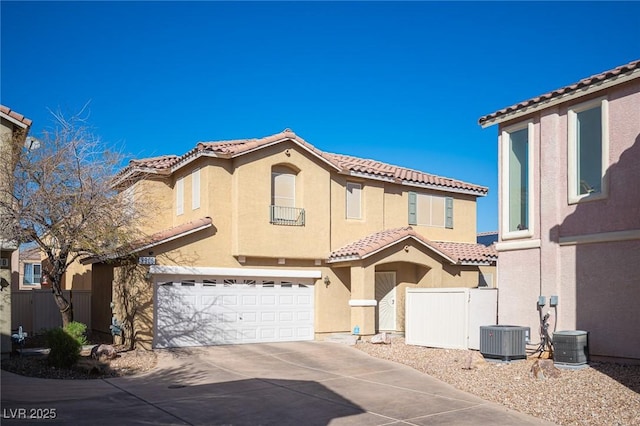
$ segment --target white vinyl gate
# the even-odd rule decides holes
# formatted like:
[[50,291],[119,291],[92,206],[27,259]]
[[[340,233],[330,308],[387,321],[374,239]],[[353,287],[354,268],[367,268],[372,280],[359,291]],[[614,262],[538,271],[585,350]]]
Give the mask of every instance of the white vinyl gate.
[[155,323],[154,347],[161,348],[227,344],[313,340],[314,336],[314,289],[312,280],[285,281],[270,279],[231,279],[225,278],[163,282],[156,284]]
[[480,339],[480,326],[487,325],[493,325],[497,323],[497,288],[408,288],[406,292],[405,339],[407,344],[441,348],[462,349],[479,349]]

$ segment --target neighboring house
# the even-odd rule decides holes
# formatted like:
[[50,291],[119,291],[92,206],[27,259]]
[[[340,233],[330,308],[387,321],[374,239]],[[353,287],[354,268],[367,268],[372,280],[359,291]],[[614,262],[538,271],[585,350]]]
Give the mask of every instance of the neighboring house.
[[[7,241],[0,236],[0,321],[1,349],[2,357],[7,356],[11,351],[11,293],[12,271],[18,261],[18,244],[14,241]],[[0,105],[0,161],[12,163],[25,141],[31,125],[31,120],[5,106]],[[11,185],[10,181],[3,176],[0,180],[0,185]],[[7,193],[0,190],[0,196]],[[10,163],[9,169],[13,169]]]
[[557,309],[543,307],[543,314],[551,309],[552,319],[557,316],[555,330],[583,330],[589,332],[589,346],[592,357],[610,357],[640,360],[640,263],[640,61],[635,61],[479,118],[479,123],[484,127],[499,124],[500,180],[500,237],[497,247],[500,256],[499,281],[499,323],[529,326],[534,330],[539,330],[538,296],[558,296]]
[[[380,331],[404,331],[404,296],[406,287],[477,287],[481,282],[480,272],[495,270],[496,251],[476,243],[476,199],[487,194],[485,187],[370,160],[320,151],[290,130],[264,138],[201,143],[187,153],[132,161],[120,174],[120,187],[135,202],[143,196],[157,201],[148,209],[152,214],[152,226],[145,231],[150,236],[136,248],[141,263],[152,265],[134,297],[131,281],[117,291],[116,284],[121,273],[116,268],[113,292],[115,317],[119,320],[127,319],[134,299],[138,316],[136,335],[141,344],[158,347],[314,339],[328,333],[357,331],[365,336]],[[93,291],[111,285],[110,276],[94,273]],[[102,264],[93,259],[84,260],[96,267]]]
[[34,247],[24,250],[20,250],[19,257],[19,262],[13,275],[17,277],[17,280],[13,280],[12,287],[15,290],[26,290],[41,289],[42,272],[42,267],[41,252],[39,248]]
[[479,233],[477,236],[477,243],[487,246],[490,246],[498,241],[498,232],[496,231],[489,231],[491,232],[487,232]]

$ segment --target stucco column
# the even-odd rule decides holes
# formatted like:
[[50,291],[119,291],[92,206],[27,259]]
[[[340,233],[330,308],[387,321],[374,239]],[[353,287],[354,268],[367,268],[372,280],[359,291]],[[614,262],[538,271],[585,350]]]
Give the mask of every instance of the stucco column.
[[376,313],[375,286],[375,266],[365,267],[361,265],[355,265],[350,268],[351,282],[351,299],[349,303],[351,307],[351,332],[358,326],[360,335],[371,335],[375,334],[375,317]]

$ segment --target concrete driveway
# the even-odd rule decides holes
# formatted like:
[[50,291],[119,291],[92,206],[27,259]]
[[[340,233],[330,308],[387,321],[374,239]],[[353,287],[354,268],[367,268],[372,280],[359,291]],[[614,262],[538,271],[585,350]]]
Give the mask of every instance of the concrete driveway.
[[205,425],[497,425],[522,425],[549,424],[482,400],[405,366],[373,358],[350,347],[335,343],[315,342],[293,342],[289,343],[241,345],[159,351],[159,366],[151,372],[141,376],[103,380],[67,381],[26,378],[2,371],[1,376],[2,423],[28,424],[24,416],[49,414],[55,408],[55,424],[182,424]]

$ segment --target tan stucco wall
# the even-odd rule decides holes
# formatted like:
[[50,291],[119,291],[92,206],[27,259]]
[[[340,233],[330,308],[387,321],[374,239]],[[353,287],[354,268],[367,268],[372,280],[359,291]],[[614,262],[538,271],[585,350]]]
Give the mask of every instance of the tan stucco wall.
[[154,316],[153,295],[153,284],[144,278],[145,268],[135,267],[116,267],[113,272],[113,281],[112,294],[114,305],[113,314],[120,323],[124,324],[122,336],[116,338],[114,342],[129,345],[133,339],[136,348],[151,349],[153,342],[153,320]]
[[[326,257],[329,250],[330,175],[326,169],[318,164],[318,160],[291,143],[284,143],[239,157],[234,164],[234,237],[238,255],[264,257],[321,259]],[[283,165],[300,170],[296,177],[296,207],[305,209],[305,226],[283,226],[270,224],[271,184],[271,170],[275,165]]]

